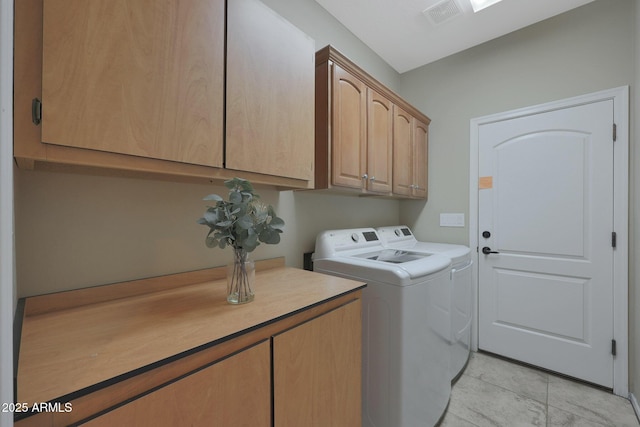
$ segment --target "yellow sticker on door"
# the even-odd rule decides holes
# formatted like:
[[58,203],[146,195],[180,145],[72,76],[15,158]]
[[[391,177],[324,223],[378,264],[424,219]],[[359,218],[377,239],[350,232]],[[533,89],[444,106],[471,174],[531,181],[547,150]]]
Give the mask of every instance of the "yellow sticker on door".
[[486,176],[484,177],[479,177],[479,189],[491,189],[493,185],[492,182],[492,176]]

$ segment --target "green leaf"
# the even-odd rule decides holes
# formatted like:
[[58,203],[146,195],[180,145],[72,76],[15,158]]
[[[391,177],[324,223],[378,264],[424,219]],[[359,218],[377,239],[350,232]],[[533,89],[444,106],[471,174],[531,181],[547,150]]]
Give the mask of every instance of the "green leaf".
[[230,220],[224,220],[226,221],[221,221],[215,224],[218,227],[224,228],[229,227],[234,223]]
[[237,222],[237,226],[243,229],[248,229],[252,228],[254,224],[252,219],[249,215],[245,215],[245,216],[239,218]]
[[223,201],[224,199],[220,196],[216,194],[213,194],[206,196],[203,200],[209,201],[212,200],[219,201]]
[[243,198],[241,193],[237,191],[231,191],[229,195],[229,200],[232,204],[236,204],[241,203]]
[[214,224],[219,220],[218,216],[217,211],[209,209],[204,214],[203,220],[207,222],[206,223],[210,224]]
[[218,240],[213,237],[207,237],[205,242],[207,247],[212,248],[214,248],[218,246]]
[[285,224],[283,220],[281,218],[277,217],[273,217],[269,223],[269,226],[275,229],[282,230]]
[[280,242],[280,237],[278,232],[274,230],[269,229],[265,229],[264,231],[260,233],[259,238],[259,240],[267,244],[276,244]]

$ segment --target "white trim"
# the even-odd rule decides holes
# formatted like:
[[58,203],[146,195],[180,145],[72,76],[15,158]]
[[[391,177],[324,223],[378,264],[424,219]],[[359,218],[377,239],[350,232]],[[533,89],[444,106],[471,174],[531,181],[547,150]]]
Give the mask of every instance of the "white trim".
[[[12,124],[13,116],[13,0],[2,0],[0,4],[0,403],[13,403],[13,318],[15,297],[14,292],[14,258],[13,205],[13,156],[12,143],[13,128]],[[13,414],[8,412],[0,412],[0,427],[8,427],[13,425]]]
[[[628,227],[629,191],[629,87],[624,86],[612,89],[553,102],[471,119],[470,124],[470,187],[469,240],[471,249],[478,247],[478,191],[479,127],[486,124],[564,108],[611,99],[614,104],[614,121],[617,125],[617,139],[614,146],[614,229],[617,234],[617,247],[614,251],[614,285],[613,308],[614,318],[613,335],[617,342],[617,355],[614,359],[613,368],[613,392],[617,395],[628,397],[629,393],[628,360],[628,243],[629,231]],[[474,261],[472,275],[475,302],[474,317],[475,321],[472,330],[472,349],[477,352],[478,344],[478,315],[477,311],[478,291],[478,252],[472,250]]]

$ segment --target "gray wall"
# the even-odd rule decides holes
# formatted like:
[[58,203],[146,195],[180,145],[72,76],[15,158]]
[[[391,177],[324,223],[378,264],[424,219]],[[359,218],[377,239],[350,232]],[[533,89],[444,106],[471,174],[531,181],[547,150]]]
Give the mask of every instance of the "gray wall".
[[[428,203],[401,202],[401,221],[411,226],[420,239],[468,244],[468,229],[439,228],[439,214],[443,212],[464,212],[468,225],[469,203],[469,121],[473,118],[625,85],[632,85],[631,100],[635,99],[633,85],[638,81],[635,58],[640,17],[636,18],[636,4],[634,0],[599,0],[572,11],[412,71],[402,75],[400,94],[431,117]],[[638,395],[640,384],[640,328],[636,327],[640,313],[639,265],[640,229],[640,152],[636,146],[637,137],[632,131],[630,161],[632,178],[631,187],[632,225],[630,271],[630,365],[632,388]]]
[[399,88],[400,78],[399,74],[341,24],[314,0],[261,0],[266,4],[285,18],[296,25],[316,41],[316,51],[328,44],[332,45],[385,85],[397,92]]

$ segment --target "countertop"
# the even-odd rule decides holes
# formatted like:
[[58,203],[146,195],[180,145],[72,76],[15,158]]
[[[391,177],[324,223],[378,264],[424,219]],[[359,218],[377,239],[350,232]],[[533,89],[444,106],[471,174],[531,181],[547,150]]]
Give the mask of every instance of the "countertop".
[[[33,403],[54,401],[77,396],[79,392],[119,378],[146,367],[158,365],[194,351],[201,347],[214,345],[363,287],[363,283],[293,268],[280,266],[256,272],[255,300],[247,304],[234,306],[226,303],[226,281],[220,278],[191,284],[179,283],[174,289],[167,281],[181,277],[179,275],[148,279],[161,285],[158,291],[150,285],[145,293],[137,294],[136,286],[129,286],[132,295],[67,307],[62,306],[53,311],[29,309],[29,297],[26,302],[22,328],[17,375],[17,402]],[[98,291],[103,292],[105,287],[98,287]],[[140,290],[145,287],[135,283]],[[56,304],[47,301],[48,306]]]

